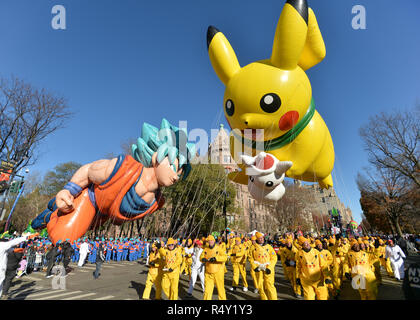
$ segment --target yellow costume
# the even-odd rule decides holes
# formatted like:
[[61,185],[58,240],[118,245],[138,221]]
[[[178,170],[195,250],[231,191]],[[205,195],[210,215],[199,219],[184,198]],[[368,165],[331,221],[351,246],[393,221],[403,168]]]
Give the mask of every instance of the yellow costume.
[[369,260],[369,254],[361,250],[358,252],[351,250],[347,253],[344,265],[344,272],[352,275],[352,284],[353,288],[357,287],[359,291],[362,300],[376,300],[377,294],[377,284],[375,275],[371,267]]
[[[165,294],[171,300],[178,300],[178,285],[179,281],[180,267],[182,260],[181,250],[176,248],[172,250],[166,248],[162,248],[158,251],[163,260],[163,268],[162,285],[162,289]],[[170,238],[168,238],[167,246],[171,244],[175,245],[176,241]]]
[[144,299],[150,299],[150,294],[153,284],[155,285],[156,289],[155,299],[159,300],[161,299],[162,285],[161,287],[162,275],[162,261],[158,251],[154,252],[152,251],[149,256],[149,269],[147,277],[144,291],[142,297]]
[[[213,294],[214,286],[216,286],[218,293],[218,300],[226,300],[226,297],[224,285],[224,268],[223,266],[227,259],[226,252],[216,245],[212,248],[206,247],[203,251],[200,257],[201,262],[205,263],[205,290],[203,300],[211,300]],[[215,237],[209,236],[208,240],[213,238],[213,242]]]
[[247,253],[246,246],[240,243],[241,239],[237,238],[236,243],[232,248],[229,253],[231,259],[233,270],[233,278],[232,287],[235,288],[239,286],[239,274],[241,275],[243,283],[244,291],[246,291],[248,287],[246,276],[246,269]]
[[284,264],[285,273],[290,281],[293,290],[296,295],[301,295],[301,286],[296,283],[296,255],[298,251],[297,249],[293,247],[290,240],[287,240],[290,245],[290,247],[286,246],[283,251],[284,253],[284,258],[285,260],[283,266]]
[[[256,274],[251,264],[250,273],[252,279],[253,279],[254,288],[257,292],[258,290],[258,284]],[[256,243],[252,244],[252,241],[254,241],[257,239],[254,237],[252,237],[251,245],[249,247],[247,251],[247,255],[248,261],[251,261],[251,257],[253,253],[253,249],[254,251],[256,247],[253,245]],[[256,293],[255,290],[254,293]]]
[[[320,253],[315,249],[311,249],[307,252],[302,248],[296,255],[296,275],[297,279],[299,279],[302,286],[305,300],[315,300],[316,297],[319,300],[328,300],[328,290],[324,283],[325,279],[323,272],[323,262]],[[304,238],[302,237],[301,243],[305,242]]]
[[277,300],[277,293],[276,289],[274,285],[275,273],[275,265],[277,261],[277,256],[273,248],[269,244],[261,245],[256,243],[252,246],[256,247],[251,252],[249,257],[250,259],[251,268],[254,269],[256,275],[258,292],[259,292],[261,300]]

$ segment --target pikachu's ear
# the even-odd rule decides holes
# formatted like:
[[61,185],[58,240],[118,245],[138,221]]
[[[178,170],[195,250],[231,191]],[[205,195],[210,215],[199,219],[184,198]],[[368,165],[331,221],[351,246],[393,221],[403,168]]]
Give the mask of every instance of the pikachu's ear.
[[240,70],[240,66],[235,53],[233,49],[228,41],[224,35],[216,28],[210,25],[207,32],[207,43],[210,60],[215,71],[221,81],[226,85],[231,78],[236,72]]
[[309,7],[308,27],[308,31],[306,40],[305,45],[298,64],[304,71],[314,66],[320,62],[324,59],[326,54],[326,50],[322,35],[317,22],[316,17],[312,9]]
[[280,15],[275,34],[271,58],[271,64],[281,69],[290,70],[296,68],[306,42],[308,27],[308,6],[306,0],[287,0]]

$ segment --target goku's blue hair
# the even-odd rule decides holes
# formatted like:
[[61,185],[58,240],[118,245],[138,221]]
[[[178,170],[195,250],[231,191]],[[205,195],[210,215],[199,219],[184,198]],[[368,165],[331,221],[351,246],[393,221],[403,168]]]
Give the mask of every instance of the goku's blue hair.
[[167,156],[171,165],[178,159],[179,163],[178,167],[183,169],[183,179],[186,179],[191,170],[191,166],[190,162],[195,158],[195,144],[191,143],[187,143],[187,131],[183,128],[178,128],[172,125],[164,118],[161,123],[161,128],[159,129],[147,123],[144,123],[142,129],[141,137],[138,138],[137,143],[132,145],[132,157],[147,167],[152,167],[152,157],[155,152],[157,152],[157,162],[161,163]]

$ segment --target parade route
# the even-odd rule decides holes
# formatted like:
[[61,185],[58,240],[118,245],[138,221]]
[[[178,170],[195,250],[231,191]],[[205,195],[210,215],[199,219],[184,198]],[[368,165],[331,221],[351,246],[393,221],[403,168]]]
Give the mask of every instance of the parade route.
[[[10,292],[10,300],[140,300],[143,292],[148,270],[143,261],[126,261],[112,262],[102,264],[101,275],[96,281],[92,276],[95,269],[95,264],[86,264],[80,268],[74,263],[69,265],[74,269],[66,276],[66,290],[52,290],[52,279],[45,278],[45,272],[35,272],[14,280]],[[390,278],[382,268],[383,284],[379,286],[378,295],[378,300],[404,300],[402,288],[402,283]],[[250,287],[246,293],[240,287],[234,292],[230,291],[232,275],[232,269],[230,264],[227,265],[228,272],[225,277],[226,296],[228,300],[259,300],[258,294],[253,293],[252,282],[249,271],[247,279]],[[283,270],[280,263],[277,263],[275,282],[279,300],[299,300],[293,296],[289,281],[284,278]],[[179,300],[202,300],[201,286],[198,279],[192,297],[187,296],[188,284],[188,277],[181,274],[179,284]],[[341,294],[338,300],[360,300],[358,292],[352,288],[349,281],[344,281]],[[410,256],[405,264],[420,261],[419,256]],[[217,290],[214,290],[213,299],[217,300]],[[154,298],[154,288],[150,296]]]

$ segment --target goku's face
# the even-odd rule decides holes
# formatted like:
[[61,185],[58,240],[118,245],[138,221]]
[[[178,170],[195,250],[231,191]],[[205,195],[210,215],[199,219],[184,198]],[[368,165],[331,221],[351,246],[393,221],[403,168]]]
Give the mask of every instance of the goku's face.
[[178,159],[175,160],[173,164],[170,164],[168,157],[164,157],[166,158],[161,162],[155,164],[155,172],[156,176],[159,186],[166,187],[168,187],[176,183],[179,179],[182,173],[182,169],[178,168]]

